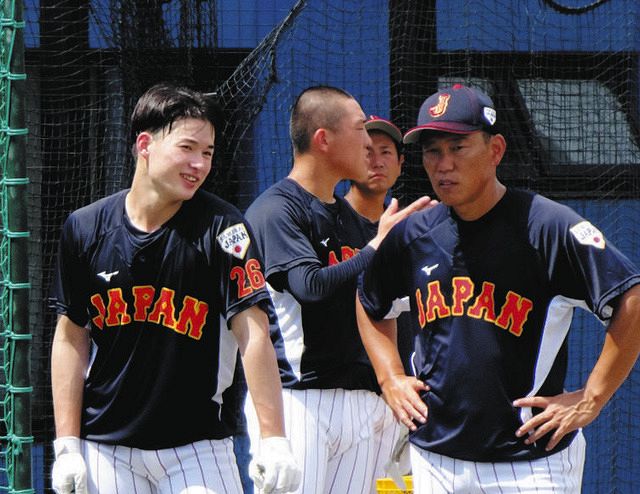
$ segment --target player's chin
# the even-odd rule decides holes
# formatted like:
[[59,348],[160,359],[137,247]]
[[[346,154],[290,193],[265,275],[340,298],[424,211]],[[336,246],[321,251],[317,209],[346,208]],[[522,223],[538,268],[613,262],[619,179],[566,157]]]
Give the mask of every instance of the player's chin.
[[195,194],[201,185],[199,183],[198,186],[194,187],[184,188],[178,191],[176,191],[176,199],[180,200],[181,201],[186,201],[192,199]]
[[453,186],[435,186],[434,191],[438,197],[440,201],[447,205],[451,206],[457,201],[457,197],[459,196],[457,188]]
[[386,180],[374,179],[368,181],[368,188],[371,193],[380,193],[385,192],[390,188],[387,184]]

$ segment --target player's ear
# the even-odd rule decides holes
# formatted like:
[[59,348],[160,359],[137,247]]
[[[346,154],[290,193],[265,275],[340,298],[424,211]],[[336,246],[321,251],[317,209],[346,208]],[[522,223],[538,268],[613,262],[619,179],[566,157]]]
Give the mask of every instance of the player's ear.
[[311,138],[311,145],[317,149],[322,150],[326,150],[328,146],[330,138],[329,137],[326,128],[318,128],[313,134]]
[[138,156],[140,156],[144,158],[148,158],[149,154],[149,147],[153,141],[153,137],[149,132],[143,131],[136,137],[136,148]]
[[505,153],[507,144],[505,139],[503,135],[498,133],[499,134],[492,135],[490,141],[490,147],[492,152],[493,160],[493,165],[497,167],[500,163]]

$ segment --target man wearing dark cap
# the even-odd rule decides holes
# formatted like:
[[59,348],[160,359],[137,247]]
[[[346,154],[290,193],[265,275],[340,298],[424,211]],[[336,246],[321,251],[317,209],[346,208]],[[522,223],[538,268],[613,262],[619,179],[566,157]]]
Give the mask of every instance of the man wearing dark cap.
[[[441,204],[398,223],[381,244],[359,283],[357,310],[359,328],[385,398],[399,420],[410,428],[411,459],[415,492],[580,492],[586,445],[580,429],[593,421],[628,375],[640,351],[640,271],[591,224],[569,208],[534,193],[506,187],[495,174],[507,147],[504,137],[495,131],[496,114],[492,100],[480,90],[457,84],[429,96],[420,109],[417,126],[406,133],[404,143],[421,143],[423,164]],[[602,352],[583,388],[569,392],[563,389],[568,359],[567,336],[575,307],[590,311],[608,325]],[[414,359],[416,377],[405,376],[385,316],[394,299],[410,295],[412,323],[417,334]]]
[[[370,230],[371,239],[375,236],[379,219],[388,205],[389,199],[389,192],[396,182],[401,173],[405,158],[403,153],[402,144],[403,135],[400,129],[389,120],[373,115],[365,122],[365,127],[371,139],[372,143],[369,149],[369,159],[366,179],[358,181],[352,181],[345,198],[354,210],[361,216],[363,225]],[[396,301],[392,310],[387,316],[396,318],[399,327],[397,335],[399,349],[406,372],[411,372],[410,356],[413,348],[410,326],[405,324],[408,320],[408,296],[400,300]]]
[[[369,149],[369,159],[366,179],[351,182],[351,186],[345,197],[349,203],[359,214],[373,223],[377,223],[385,208],[388,191],[391,189],[400,175],[404,158],[402,151],[402,133],[391,121],[375,116],[371,116],[364,124],[372,143]],[[371,232],[375,234],[377,226]]]

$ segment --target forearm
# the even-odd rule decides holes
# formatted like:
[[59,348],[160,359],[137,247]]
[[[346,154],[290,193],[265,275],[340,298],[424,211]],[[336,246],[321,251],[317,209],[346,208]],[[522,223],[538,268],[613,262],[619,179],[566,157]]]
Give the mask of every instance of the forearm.
[[287,282],[290,291],[299,302],[310,303],[321,301],[334,293],[342,285],[355,279],[367,267],[376,251],[371,247],[364,247],[359,253],[347,260],[331,266],[321,267],[316,264],[305,264],[297,266],[290,270],[287,275]]
[[51,365],[51,380],[55,425],[57,437],[72,436],[80,437],[84,383],[88,362],[90,342],[86,330],[74,324],[64,316],[60,316],[52,344]]
[[636,285],[622,296],[606,334],[602,351],[584,387],[585,399],[592,400],[599,409],[606,404],[628,376],[637,360],[640,353],[640,286]]
[[232,327],[238,339],[247,386],[253,402],[260,427],[261,437],[284,436],[285,432],[283,417],[282,390],[275,352],[269,336],[267,315],[260,309],[255,306],[232,318]]
[[386,319],[375,321],[366,313],[357,295],[356,296],[356,314],[358,327],[363,344],[375,371],[378,381],[381,386],[392,377],[405,374],[402,362],[397,347],[397,329],[395,319]]
[[385,400],[398,420],[412,431],[417,429],[416,423],[426,423],[428,411],[427,407],[421,397],[421,393],[428,391],[430,387],[415,377],[406,375],[398,351],[396,338],[397,334],[395,319],[372,320],[363,307],[356,293],[356,312],[359,330],[366,350],[373,366]]
[[525,444],[532,444],[553,431],[545,450],[551,451],[567,433],[590,424],[600,413],[602,409],[627,377],[637,359],[640,352],[640,287],[636,286],[622,295],[607,332],[601,353],[583,389],[554,396],[537,396],[521,398],[514,401],[514,406],[521,407],[538,408],[542,411],[525,422],[516,432],[517,437],[526,437]]
[[55,456],[51,477],[52,486],[55,492],[67,492],[86,493],[86,465],[82,456],[80,439],[84,383],[88,363],[90,344],[88,330],[75,324],[67,316],[59,316],[52,345],[51,366],[52,391],[56,433],[56,438],[53,444]]

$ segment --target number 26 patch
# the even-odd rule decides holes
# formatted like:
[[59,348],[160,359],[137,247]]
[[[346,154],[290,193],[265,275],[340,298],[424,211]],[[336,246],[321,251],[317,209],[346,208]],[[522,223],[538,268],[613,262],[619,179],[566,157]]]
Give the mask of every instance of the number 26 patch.
[[261,269],[260,262],[256,259],[249,259],[246,263],[244,267],[236,266],[233,267],[230,272],[230,279],[237,283],[238,295],[238,299],[244,298],[254,292],[254,290],[259,290],[265,286],[265,279]]

